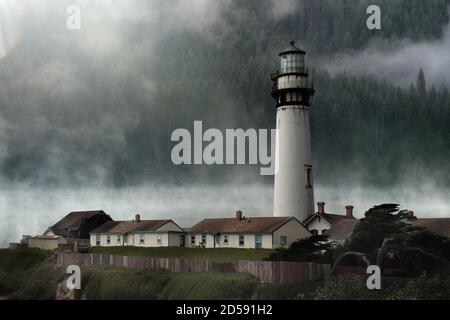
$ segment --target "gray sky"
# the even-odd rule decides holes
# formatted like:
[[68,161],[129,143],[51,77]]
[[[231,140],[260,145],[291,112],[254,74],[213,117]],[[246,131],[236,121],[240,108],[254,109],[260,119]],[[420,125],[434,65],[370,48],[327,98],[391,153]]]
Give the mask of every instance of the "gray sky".
[[[151,165],[169,160],[171,146],[169,142],[170,131],[201,116],[217,127],[245,122],[247,116],[233,98],[232,91],[225,82],[217,84],[214,106],[203,102],[179,108],[186,96],[195,102],[197,92],[190,93],[190,85],[197,86],[204,66],[197,66],[195,56],[186,50],[187,62],[174,61],[173,51],[185,49],[178,40],[189,36],[209,49],[205,54],[215,55],[222,44],[218,40],[226,25],[223,18],[231,1],[189,0],[115,0],[0,0],[0,168],[0,220],[12,222],[0,224],[0,246],[25,234],[37,234],[71,210],[104,209],[116,219],[126,219],[139,212],[146,218],[171,217],[179,220],[181,225],[190,225],[200,217],[231,215],[237,207],[250,215],[270,215],[272,211],[272,189],[259,177],[259,169],[242,174],[224,171],[224,185],[172,186],[170,177],[175,170]],[[333,57],[327,68],[333,73],[344,70],[354,73],[377,73],[406,85],[416,77],[405,70],[409,63],[425,68],[428,81],[449,83],[450,51],[450,30],[446,31],[444,38],[433,42],[411,43],[404,41],[385,47],[373,44],[366,49],[353,54]],[[427,189],[396,193],[371,191],[370,195],[357,186],[344,190],[332,190],[325,186],[317,186],[316,197],[330,203],[329,210],[342,211],[345,205],[353,203],[361,213],[366,203],[393,202],[389,197],[395,194],[399,202],[409,207],[416,206],[415,197],[419,192],[429,192],[430,206],[421,205],[423,214],[444,215],[447,193],[427,185]],[[277,20],[289,14],[298,6],[294,0],[270,0],[269,14]],[[66,9],[69,4],[79,4],[82,10],[82,30],[72,32],[66,28]],[[121,187],[129,173],[134,176],[143,176],[146,183],[136,186]],[[196,178],[208,176],[208,172],[197,170]],[[196,75],[188,74],[189,70],[196,70]],[[168,183],[159,183],[162,177]],[[160,179],[155,184],[153,177]]]

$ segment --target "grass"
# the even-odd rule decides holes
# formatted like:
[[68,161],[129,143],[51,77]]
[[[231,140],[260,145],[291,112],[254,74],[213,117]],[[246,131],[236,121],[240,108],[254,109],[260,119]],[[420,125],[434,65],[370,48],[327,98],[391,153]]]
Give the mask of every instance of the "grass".
[[174,247],[152,248],[128,247],[90,247],[90,253],[100,253],[127,256],[146,256],[158,258],[176,258],[189,259],[208,260],[225,262],[229,261],[246,260],[256,260],[260,261],[269,256],[269,254],[274,250],[258,249],[243,249],[221,248],[212,249],[204,248],[190,248]]
[[254,291],[258,284],[257,280],[249,275],[240,273],[181,273],[175,275],[173,279],[169,282],[162,292],[160,298],[164,300],[239,300],[250,299]]
[[82,282],[83,287],[81,297],[90,300],[118,299],[125,300],[158,300],[156,299],[169,300],[173,299],[180,300],[197,300],[201,299],[218,300],[227,300],[250,299],[257,285],[258,281],[254,278],[246,274],[228,273],[178,273],[132,270],[121,268],[102,269],[96,268],[88,268],[82,270],[83,277]]
[[[41,284],[44,290],[49,287],[49,283],[45,280],[48,275],[53,273],[49,270],[54,267],[52,261],[51,263],[52,252],[38,249],[20,248],[22,249],[0,249],[0,295],[9,295],[18,291],[31,289],[36,291],[36,286],[32,289],[31,286]],[[38,296],[49,296],[41,292],[36,295]],[[29,298],[34,295],[30,294]],[[31,287],[26,288],[27,285]]]
[[153,300],[158,299],[161,292],[167,284],[173,277],[171,273],[165,272],[152,272],[119,268],[104,269],[94,268],[87,268],[82,270],[82,297],[91,300],[103,300],[107,299],[112,300],[116,299],[125,300]]
[[53,252],[38,249],[34,248],[21,248],[19,249],[0,249],[0,271],[7,273],[11,272],[26,271],[50,258]]
[[[266,300],[303,298],[307,299],[319,284],[314,282],[297,285],[260,285],[257,279],[245,273],[173,273],[162,271],[133,270],[122,268],[82,268],[82,287],[81,298],[92,300],[118,299],[125,300],[130,299],[143,300],[169,299],[186,300],[238,300],[255,298]],[[0,250],[0,295],[7,295],[9,299],[55,299],[58,287],[66,278],[65,270],[55,265],[51,252],[44,251],[37,249]],[[206,249],[174,248],[153,248],[149,250],[145,248],[107,248],[109,253],[130,255],[130,249],[136,255],[168,256],[182,258],[211,259],[222,261],[226,261],[238,259],[261,259],[267,255],[268,251],[260,250],[218,249],[214,250]],[[214,255],[218,250],[219,254]]]

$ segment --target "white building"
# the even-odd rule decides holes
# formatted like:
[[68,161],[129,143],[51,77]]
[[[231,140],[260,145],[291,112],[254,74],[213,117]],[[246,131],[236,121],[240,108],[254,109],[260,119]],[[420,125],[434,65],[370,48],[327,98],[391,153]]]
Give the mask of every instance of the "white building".
[[301,239],[308,238],[312,234],[294,217],[243,217],[242,212],[237,210],[235,218],[225,218],[205,219],[188,230],[186,241],[186,246],[193,247],[220,248],[262,249],[271,249],[281,247],[288,247],[294,242]]
[[90,242],[91,246],[102,246],[106,247],[123,246],[152,247],[177,247],[185,245],[185,235],[184,230],[171,220],[140,220],[140,216],[136,215],[134,220],[130,221],[110,221],[95,229],[90,234]]
[[281,69],[272,78],[274,85],[273,95],[276,100],[277,115],[276,122],[276,127],[278,131],[276,143],[275,172],[274,201],[274,217],[295,216],[299,221],[303,221],[314,213],[313,168],[311,156],[310,127],[309,113],[310,99],[314,94],[314,90],[308,80],[308,71],[305,67],[305,51],[298,48],[291,42],[289,48],[279,54],[281,62]]
[[353,206],[346,206],[346,215],[333,214],[325,212],[325,202],[318,202],[318,211],[305,220],[303,223],[313,235],[320,235],[324,234],[324,232],[329,230],[342,221],[346,221],[342,224],[347,224],[354,225],[354,222],[358,221],[353,215]]

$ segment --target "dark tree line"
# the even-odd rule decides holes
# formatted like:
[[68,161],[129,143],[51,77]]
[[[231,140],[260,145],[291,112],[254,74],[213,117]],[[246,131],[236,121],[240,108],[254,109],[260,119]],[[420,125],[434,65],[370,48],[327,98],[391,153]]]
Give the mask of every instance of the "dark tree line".
[[[308,52],[308,61],[317,92],[311,108],[311,122],[316,181],[343,183],[346,178],[354,180],[355,173],[365,182],[388,184],[396,181],[406,174],[425,174],[432,179],[450,184],[450,96],[447,88],[431,86],[426,80],[427,69],[419,82],[411,78],[412,88],[404,88],[369,77],[354,77],[345,73],[332,77],[310,58],[327,57],[336,53],[359,50],[372,41],[388,41],[406,38],[413,40],[436,39],[442,37],[442,30],[449,20],[447,8],[450,0],[380,0],[376,2],[382,9],[382,30],[368,32],[366,25],[368,0],[302,0],[294,11],[282,18],[275,18],[270,14],[270,0],[235,1],[223,11],[223,19],[202,32],[177,31],[169,33],[158,45],[134,58],[144,60],[137,64],[142,75],[151,80],[152,88],[130,85],[140,81],[133,72],[111,76],[91,61],[88,52],[78,52],[74,57],[83,66],[77,73],[79,80],[88,88],[89,94],[75,95],[61,101],[52,97],[52,93],[8,90],[10,81],[0,83],[1,117],[18,118],[16,125],[8,127],[5,132],[12,132],[4,142],[5,154],[0,165],[2,175],[14,181],[29,180],[39,183],[57,184],[63,180],[73,183],[84,183],[79,177],[87,172],[87,167],[104,172],[106,182],[117,186],[152,182],[185,181],[205,183],[208,179],[221,182],[233,181],[250,171],[253,180],[273,181],[259,176],[259,168],[204,167],[199,166],[177,167],[171,163],[171,134],[175,128],[192,128],[193,120],[202,120],[205,128],[275,128],[275,109],[270,93],[272,86],[269,74],[279,67],[278,53],[293,39]],[[65,127],[68,119],[93,127],[107,116],[127,119],[132,125],[124,126],[120,144],[104,142],[114,129],[100,131],[93,141],[57,136],[53,127]],[[32,141],[22,141],[19,128],[27,127],[36,115],[20,118],[21,112],[28,110],[52,110],[50,117],[44,114],[48,127],[38,125]],[[47,141],[67,141],[53,159]],[[1,65],[1,72],[13,76],[22,61],[15,61],[16,65]],[[76,150],[75,156],[62,157],[70,147]],[[146,22],[139,26],[145,42]],[[147,65],[145,59],[149,54],[155,62]],[[130,46],[137,46],[139,41],[131,37]],[[27,97],[33,102],[33,106],[24,106]],[[419,72],[420,66],[412,66],[414,72]],[[94,75],[90,75],[89,68],[95,70]],[[82,111],[78,106],[88,106]]]

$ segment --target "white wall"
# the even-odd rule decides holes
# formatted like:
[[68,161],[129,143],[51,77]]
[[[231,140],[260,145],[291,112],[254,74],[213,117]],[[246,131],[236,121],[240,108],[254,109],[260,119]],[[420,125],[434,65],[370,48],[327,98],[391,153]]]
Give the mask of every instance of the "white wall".
[[[314,199],[313,188],[308,188],[307,177],[308,166],[312,167],[310,137],[310,133],[309,112],[307,107],[299,106],[287,106],[278,108],[277,113],[277,127],[278,131],[276,147],[276,168],[274,190],[274,216],[285,217],[296,217],[302,222],[314,212]],[[313,180],[311,172],[311,185]]]
[[331,225],[322,218],[320,217],[316,217],[308,224],[308,228],[311,232],[311,230],[317,230],[319,235],[323,234],[324,231],[327,230],[331,229]]
[[[180,246],[180,233],[159,232],[161,233],[134,233],[127,235],[127,246],[146,247],[157,247]],[[118,234],[110,234],[110,243],[107,242],[108,236],[107,234],[100,234],[100,246],[111,247],[124,245],[123,240],[124,240],[122,235],[120,235],[120,242],[117,241]],[[96,246],[96,234],[91,234],[90,238],[90,242],[91,246]],[[141,234],[143,235],[143,243],[141,243]],[[160,238],[162,242],[158,242],[158,238]]]
[[273,244],[274,248],[283,246],[281,243],[281,237],[287,237],[287,244],[283,247],[288,247],[295,241],[307,238],[311,236],[310,232],[297,221],[293,219],[281,227],[274,231],[273,236]]
[[[244,245],[242,246],[239,245],[239,234],[233,234],[228,234],[228,243],[225,243],[225,234],[221,234],[219,238],[219,242],[214,246],[214,236],[211,234],[207,234],[206,239],[206,248],[232,248],[251,249],[255,249],[255,234],[244,234]],[[272,249],[272,234],[262,234],[262,249]],[[201,234],[187,234],[186,241],[186,247],[193,247],[191,241],[191,237],[195,235],[195,246],[200,246],[201,242],[202,236]]]

